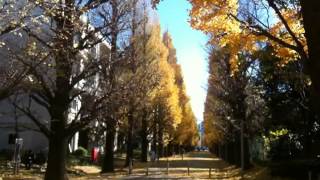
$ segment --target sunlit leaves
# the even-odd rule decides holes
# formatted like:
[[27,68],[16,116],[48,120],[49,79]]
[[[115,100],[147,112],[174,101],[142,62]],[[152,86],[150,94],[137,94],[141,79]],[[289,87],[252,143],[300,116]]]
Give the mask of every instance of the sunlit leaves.
[[196,0],[190,0],[193,9],[190,12],[191,21],[190,22],[193,27],[209,34],[211,39],[209,43],[215,46],[223,47],[227,46],[230,50],[231,62],[230,60],[231,68],[235,71],[237,71],[238,63],[238,52],[244,52],[253,53],[261,47],[261,43],[266,43],[270,44],[274,47],[276,55],[283,58],[284,62],[279,62],[280,66],[285,65],[288,61],[304,57],[301,57],[302,52],[307,50],[301,18],[299,11],[298,5],[273,3],[273,1],[260,1],[250,0],[245,3],[237,0],[210,0],[206,1]]
[[165,32],[163,36],[163,42],[168,49],[169,54],[167,60],[167,61],[171,67],[174,72],[174,81],[175,85],[178,89],[178,101],[173,101],[178,104],[178,106],[181,110],[181,121],[178,125],[175,134],[175,141],[180,144],[192,146],[196,145],[198,138],[198,131],[195,117],[190,104],[189,99],[186,92],[185,85],[183,81],[183,78],[180,65],[178,64],[177,63],[176,53],[176,49],[174,48],[172,40],[170,35],[169,32]]
[[168,50],[162,42],[160,31],[160,27],[157,26],[152,29],[150,39],[148,43],[151,48],[150,51],[158,51],[154,55],[158,56],[157,66],[158,72],[157,72],[160,78],[159,86],[155,89],[154,94],[154,101],[157,103],[164,103],[168,110],[168,115],[172,126],[175,127],[181,122],[181,110],[179,104],[179,90],[175,82],[175,73],[170,65],[167,60],[168,54]]

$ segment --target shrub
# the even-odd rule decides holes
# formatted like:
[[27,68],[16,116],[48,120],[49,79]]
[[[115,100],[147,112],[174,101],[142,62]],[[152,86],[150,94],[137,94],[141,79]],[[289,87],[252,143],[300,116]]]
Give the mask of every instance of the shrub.
[[86,148],[80,147],[72,153],[74,155],[78,157],[84,157],[88,156],[88,150],[84,149]]

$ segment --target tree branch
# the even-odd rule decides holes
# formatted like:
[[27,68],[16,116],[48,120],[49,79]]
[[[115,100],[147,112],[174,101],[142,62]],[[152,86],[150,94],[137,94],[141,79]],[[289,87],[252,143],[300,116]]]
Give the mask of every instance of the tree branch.
[[30,110],[30,109],[27,110],[21,107],[14,102],[13,103],[13,104],[16,108],[22,112],[27,116],[38,126],[40,130],[45,136],[49,138],[51,134],[51,132],[48,127],[40,122],[40,120],[35,117]]
[[299,50],[298,54],[299,53],[305,60],[307,58],[307,54],[305,53],[304,48],[302,44],[298,39],[295,34],[292,30],[282,14],[279,9],[274,2],[274,0],[268,0],[269,5],[273,8],[276,13],[283,24],[288,32],[291,36],[296,44]]

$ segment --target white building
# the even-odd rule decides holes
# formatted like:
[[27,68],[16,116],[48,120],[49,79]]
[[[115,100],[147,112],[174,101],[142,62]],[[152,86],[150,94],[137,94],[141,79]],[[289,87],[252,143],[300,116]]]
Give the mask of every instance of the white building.
[[[28,150],[33,150],[34,152],[47,151],[48,145],[48,141],[45,135],[40,132],[36,124],[31,120],[22,112],[17,109],[13,104],[13,102],[19,105],[24,105],[29,106],[33,115],[42,120],[42,123],[49,126],[50,115],[44,107],[36,103],[29,100],[28,95],[24,94],[18,94],[10,97],[4,100],[0,101],[0,150],[12,150],[14,147],[14,140],[17,135],[23,139],[23,149]],[[27,41],[22,30],[18,30],[14,32],[0,37],[0,41],[2,40],[6,41],[8,45],[18,53],[22,50],[23,45]],[[102,41],[90,49],[86,49],[80,52],[79,58],[79,62],[85,61],[90,55],[90,58],[94,57],[98,62],[101,57],[101,52],[109,52],[110,48],[109,44],[105,41]],[[83,80],[78,83],[75,87],[83,90],[90,91],[94,88],[98,88],[99,76],[98,74],[91,79],[92,83],[88,87],[88,81]],[[74,119],[75,114],[78,112],[81,106],[81,101],[76,98],[72,104],[68,115],[69,119]],[[6,66],[6,62],[10,61],[6,48],[0,47],[0,66]],[[69,149],[72,152],[78,148],[79,133],[76,133],[70,142]],[[42,32],[47,35],[39,35],[45,38],[49,38],[50,32],[48,29],[48,24],[41,24]],[[83,63],[80,63],[78,68],[81,72],[83,68]],[[27,22],[26,25],[32,27],[36,25]],[[19,39],[16,34],[22,35]],[[39,18],[44,18],[40,13]],[[77,38],[75,38],[75,45],[77,41]],[[101,38],[98,34],[97,38]],[[32,77],[29,78],[32,82]],[[51,72],[45,72],[49,74]],[[85,17],[84,22],[85,24]]]

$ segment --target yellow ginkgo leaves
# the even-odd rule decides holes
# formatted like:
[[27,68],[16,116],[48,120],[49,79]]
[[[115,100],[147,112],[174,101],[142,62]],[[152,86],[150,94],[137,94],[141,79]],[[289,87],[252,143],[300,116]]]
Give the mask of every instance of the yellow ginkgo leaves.
[[[190,14],[191,20],[190,22],[193,28],[200,30],[210,35],[210,44],[220,47],[228,46],[231,58],[230,65],[233,70],[237,72],[238,62],[238,54],[242,52],[253,53],[261,47],[267,44],[272,46],[275,50],[276,56],[280,57],[284,60],[278,64],[284,65],[291,60],[295,60],[299,57],[297,52],[299,48],[306,51],[306,43],[304,35],[304,31],[301,17],[298,10],[295,6],[289,6],[285,8],[281,8],[274,4],[269,4],[269,6],[262,1],[257,2],[252,0],[247,2],[255,5],[249,6],[252,8],[244,8],[245,5],[240,1],[236,0],[190,0],[192,7]],[[265,7],[264,10],[258,9],[254,9],[254,7]]]

